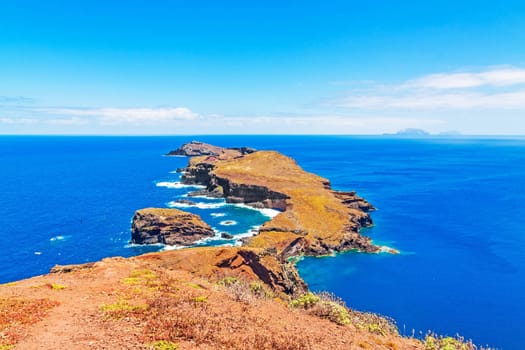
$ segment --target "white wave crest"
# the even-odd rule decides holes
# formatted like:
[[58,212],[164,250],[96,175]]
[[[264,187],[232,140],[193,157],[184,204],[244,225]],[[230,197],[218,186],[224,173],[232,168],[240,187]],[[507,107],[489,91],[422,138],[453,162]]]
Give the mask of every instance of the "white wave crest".
[[221,221],[219,224],[223,226],[230,226],[237,225],[237,222],[233,220],[223,220],[225,221]]
[[235,246],[241,246],[242,244],[242,239],[252,237],[258,234],[260,226],[253,226],[251,229],[244,233],[242,233],[234,235],[235,240]]
[[211,213],[210,215],[213,217],[222,217],[226,216],[226,213]]
[[248,209],[260,212],[262,214],[267,217],[272,218],[276,216],[282,212],[280,211],[275,209],[265,208],[255,208],[242,203],[240,204],[231,204],[238,207],[239,207]]
[[223,202],[217,203],[206,203],[198,202],[194,204],[181,203],[176,201],[171,201],[167,203],[168,208],[169,207],[182,208],[186,208],[195,207],[201,209],[215,209],[223,207],[227,204]]
[[164,245],[161,251],[166,251],[179,250],[184,248],[188,248],[186,246],[176,245]]
[[205,188],[205,186],[199,185],[189,185],[183,184],[179,181],[171,181],[173,182],[167,181],[160,181],[162,182],[157,182],[156,185],[158,187],[172,188],[176,189],[187,188]]

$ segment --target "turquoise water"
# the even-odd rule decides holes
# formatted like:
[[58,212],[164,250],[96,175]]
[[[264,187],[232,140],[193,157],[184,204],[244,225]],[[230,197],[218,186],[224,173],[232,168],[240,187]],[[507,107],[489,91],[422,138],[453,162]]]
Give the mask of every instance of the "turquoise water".
[[[506,349],[524,349],[525,336],[521,331],[521,322],[525,309],[525,139],[425,139],[413,140],[377,137],[293,136],[118,137],[10,137],[0,137],[0,222],[3,238],[0,242],[0,283],[44,273],[55,264],[79,263],[116,255],[130,256],[163,248],[129,245],[131,217],[136,209],[153,206],[168,206],[185,195],[190,189],[174,185],[162,186],[166,182],[176,184],[179,175],[172,172],[188,162],[185,158],[161,156],[166,152],[196,138],[225,146],[246,145],[262,149],[275,149],[293,157],[307,170],[330,179],[335,189],[356,190],[379,209],[372,214],[376,226],[364,231],[377,242],[395,247],[401,251],[400,255],[373,255],[349,253],[332,258],[306,258],[298,264],[301,274],[313,290],[329,290],[344,298],[350,307],[378,312],[395,318],[402,332],[433,330],[452,335],[457,332],[482,344],[486,343]],[[268,219],[263,213],[242,207],[225,205],[222,201],[198,198],[199,206],[185,209],[198,213],[219,232],[225,231],[237,235],[245,234]],[[214,239],[201,244],[233,244],[233,241]]]

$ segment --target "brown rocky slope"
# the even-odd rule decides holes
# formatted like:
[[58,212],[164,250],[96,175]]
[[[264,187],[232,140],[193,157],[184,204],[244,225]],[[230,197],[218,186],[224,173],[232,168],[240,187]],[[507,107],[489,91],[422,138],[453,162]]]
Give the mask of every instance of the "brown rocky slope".
[[[286,271],[274,257],[256,249],[240,248],[192,248],[184,250],[149,254],[132,258],[109,258],[93,264],[56,267],[54,273],[0,286],[0,308],[15,316],[8,320],[0,318],[0,349],[143,349],[284,349],[288,350],[319,349],[424,349],[418,340],[402,338],[394,332],[374,328],[373,323],[362,319],[360,315],[351,313],[351,322],[343,324],[331,321],[326,317],[301,308],[291,308],[287,302],[271,292],[272,284],[277,290],[286,291],[288,284],[301,287],[294,271]],[[30,318],[30,322],[18,322],[31,316],[36,311],[40,311],[40,318]],[[21,303],[29,306],[20,310]]]

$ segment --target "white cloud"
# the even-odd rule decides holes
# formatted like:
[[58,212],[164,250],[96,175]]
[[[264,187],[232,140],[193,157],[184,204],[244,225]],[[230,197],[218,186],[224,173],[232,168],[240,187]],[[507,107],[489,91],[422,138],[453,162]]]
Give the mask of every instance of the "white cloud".
[[302,116],[298,116],[242,116],[238,117],[220,116],[215,116],[212,120],[208,119],[202,125],[205,123],[209,125],[220,125],[228,128],[223,132],[231,134],[245,133],[247,132],[257,134],[367,134],[390,133],[395,132],[401,129],[410,128],[435,129],[447,123],[440,119],[434,118],[388,117],[325,115],[316,115]]
[[442,93],[435,93],[415,92],[411,94],[397,95],[385,95],[349,96],[338,102],[338,104],[344,107],[366,109],[386,109],[390,108],[403,109],[487,109],[525,109],[525,90],[519,90],[514,92],[496,93],[470,92]]
[[407,82],[401,87],[410,88],[452,89],[468,88],[486,86],[500,87],[521,84],[525,84],[525,69],[513,67],[493,69],[475,73],[447,73],[427,75]]
[[5,124],[14,125],[19,124],[23,125],[39,123],[37,119],[29,118],[0,118],[0,124]]
[[196,119],[199,115],[184,107],[166,107],[164,108],[49,108],[41,110],[48,114],[52,114],[79,117],[84,116],[97,118],[100,123],[105,125],[124,124],[156,124],[179,120],[191,120]]
[[65,126],[72,125],[70,126],[79,125],[84,125],[88,123],[89,121],[84,118],[74,117],[70,118],[66,118],[52,119],[46,120],[46,123],[52,125],[61,125]]
[[361,90],[354,90],[345,96],[332,104],[342,107],[362,109],[399,109],[410,110],[461,109],[525,109],[525,69],[510,67],[497,69],[491,69],[475,73],[447,73],[427,75],[406,82],[398,85],[390,86],[378,85],[365,91]]

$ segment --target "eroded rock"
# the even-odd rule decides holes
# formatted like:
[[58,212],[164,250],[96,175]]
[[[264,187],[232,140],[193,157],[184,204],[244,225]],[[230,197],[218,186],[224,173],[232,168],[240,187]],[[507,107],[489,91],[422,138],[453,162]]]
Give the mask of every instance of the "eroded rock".
[[132,223],[132,243],[141,244],[151,244],[160,243],[170,245],[184,245],[186,246],[194,244],[198,240],[215,235],[213,229],[196,215],[176,209],[156,208],[148,208],[135,211]]
[[189,157],[198,156],[218,156],[229,153],[233,155],[240,156],[252,153],[256,151],[255,149],[247,147],[231,148],[227,148],[216,146],[198,141],[192,141],[189,143],[187,143],[175,150],[168,152],[167,156],[191,156]]

